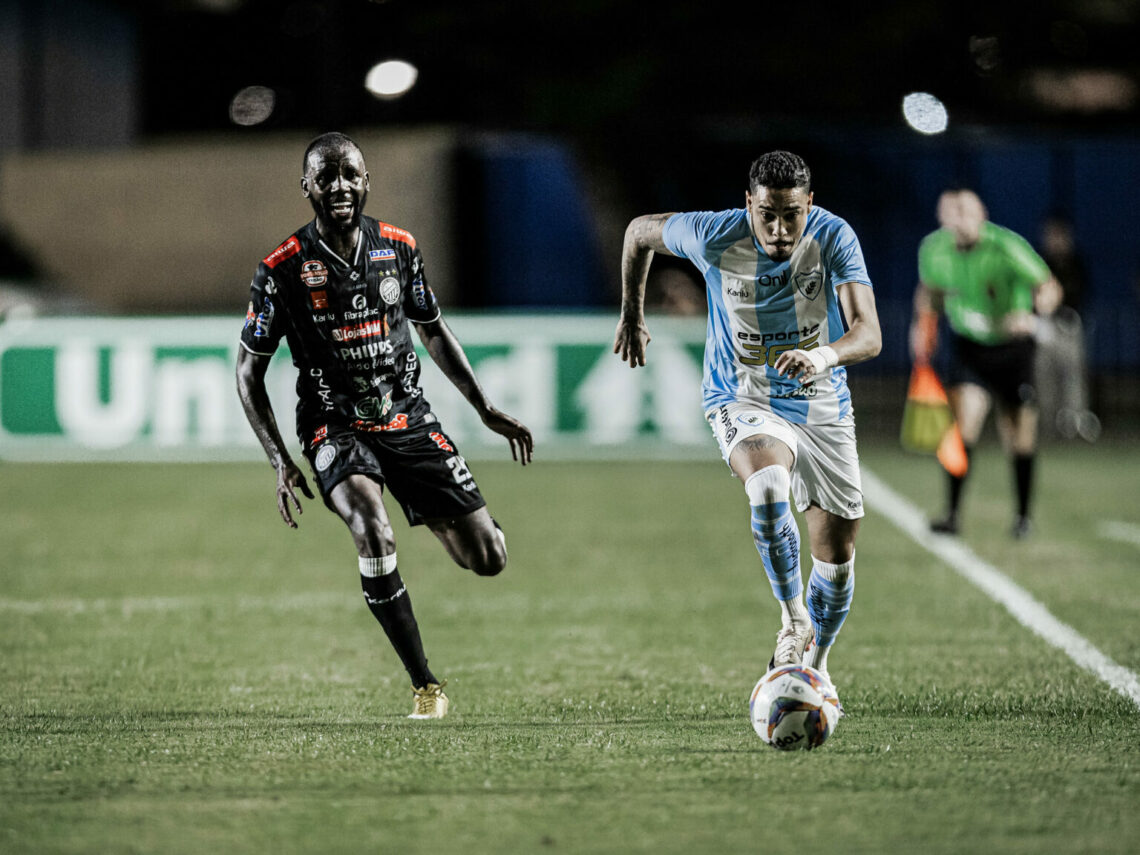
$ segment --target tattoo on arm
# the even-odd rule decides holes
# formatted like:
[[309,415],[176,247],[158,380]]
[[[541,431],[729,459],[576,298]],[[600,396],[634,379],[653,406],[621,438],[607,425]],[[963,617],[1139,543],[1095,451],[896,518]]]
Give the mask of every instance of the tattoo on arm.
[[623,246],[622,271],[622,315],[629,318],[640,318],[643,310],[646,280],[654,251],[672,255],[664,244],[663,231],[665,223],[674,214],[665,213],[638,216],[630,223],[626,230]]

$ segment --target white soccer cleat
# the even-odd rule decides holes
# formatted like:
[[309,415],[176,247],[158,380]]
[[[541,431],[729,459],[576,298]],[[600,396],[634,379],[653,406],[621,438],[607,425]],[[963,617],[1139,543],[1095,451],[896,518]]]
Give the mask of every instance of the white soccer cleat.
[[813,636],[814,630],[810,625],[802,628],[788,627],[783,627],[777,635],[775,651],[769,664],[769,670],[785,665],[797,665],[802,664],[804,651]]
[[814,633],[805,647],[803,655],[803,664],[814,669],[825,682],[834,697],[834,702],[840,718],[845,717],[845,712],[841,703],[838,698],[838,692],[826,668],[812,664],[812,652],[816,648]]

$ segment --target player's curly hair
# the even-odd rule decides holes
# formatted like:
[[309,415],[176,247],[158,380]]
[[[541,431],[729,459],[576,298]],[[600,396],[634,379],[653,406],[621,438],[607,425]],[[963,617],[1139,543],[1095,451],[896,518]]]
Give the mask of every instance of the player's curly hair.
[[361,150],[358,144],[346,135],[340,132],[329,132],[320,135],[311,141],[305,151],[302,162],[302,174],[306,171],[310,155],[314,152],[347,146]]
[[791,152],[779,150],[764,154],[752,163],[749,172],[750,189],[754,191],[761,187],[772,189],[784,189],[801,188],[808,193],[811,188],[811,171],[801,157]]

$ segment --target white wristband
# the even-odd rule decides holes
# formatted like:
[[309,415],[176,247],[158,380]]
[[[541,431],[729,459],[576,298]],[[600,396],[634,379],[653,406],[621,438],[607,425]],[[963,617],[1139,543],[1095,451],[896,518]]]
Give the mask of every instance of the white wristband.
[[818,375],[823,373],[838,364],[838,356],[834,349],[827,345],[825,345],[814,349],[805,351],[812,364],[814,375]]

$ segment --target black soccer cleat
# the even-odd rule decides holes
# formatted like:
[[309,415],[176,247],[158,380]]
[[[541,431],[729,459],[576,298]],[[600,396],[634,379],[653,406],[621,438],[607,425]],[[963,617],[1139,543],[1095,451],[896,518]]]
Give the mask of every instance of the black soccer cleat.
[[948,514],[946,517],[930,522],[930,530],[935,533],[940,534],[957,535],[959,532],[959,524],[956,514]]

